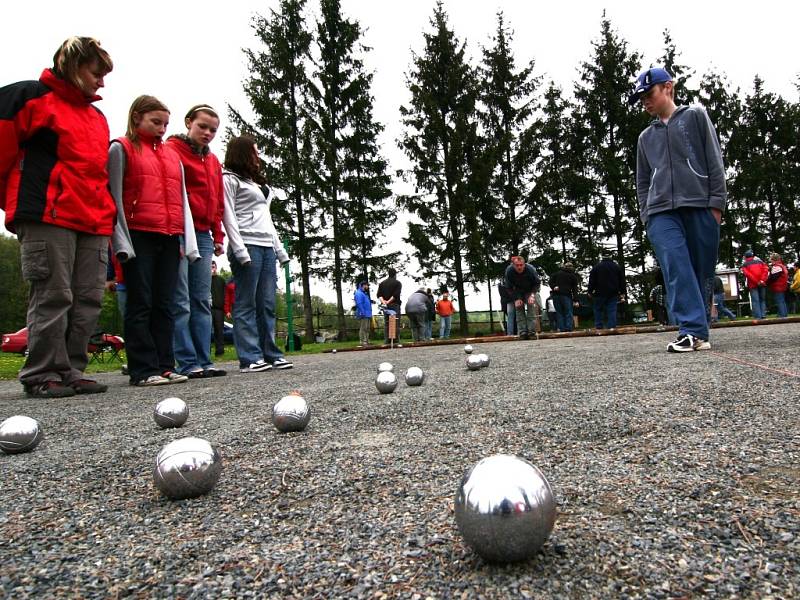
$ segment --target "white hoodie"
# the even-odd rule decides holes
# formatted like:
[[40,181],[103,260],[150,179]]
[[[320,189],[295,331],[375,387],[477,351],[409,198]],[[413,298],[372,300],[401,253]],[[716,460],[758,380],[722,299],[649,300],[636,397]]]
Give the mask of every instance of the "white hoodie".
[[258,184],[249,179],[241,177],[230,171],[224,170],[223,174],[224,196],[225,202],[223,222],[228,238],[229,249],[241,265],[251,261],[246,244],[273,248],[279,261],[282,265],[290,260],[282,245],[271,217],[270,206],[274,194],[270,188],[263,186],[269,192],[266,197]]

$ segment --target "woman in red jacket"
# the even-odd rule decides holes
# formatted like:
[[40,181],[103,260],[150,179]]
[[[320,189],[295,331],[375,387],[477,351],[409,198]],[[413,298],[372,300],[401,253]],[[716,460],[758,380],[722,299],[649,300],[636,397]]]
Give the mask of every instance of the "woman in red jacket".
[[770,254],[769,274],[767,280],[767,286],[774,298],[776,305],[777,316],[780,318],[786,318],[788,314],[786,299],[786,294],[788,290],[788,269],[783,262],[780,254],[774,253]]
[[21,272],[30,285],[28,316],[28,356],[18,376],[28,396],[50,398],[104,392],[108,387],[84,378],[88,341],[94,330],[100,313],[106,270],[108,236],[112,233],[116,208],[107,188],[108,126],[104,115],[91,104],[101,98],[96,93],[113,67],[110,57],[97,40],[86,37],[70,37],[56,50],[53,68],[44,70],[39,80],[19,82],[0,89],[0,208],[6,212],[6,228],[16,233],[21,244]]
[[200,104],[191,108],[185,118],[187,133],[170,137],[166,145],[177,152],[184,167],[186,186],[200,258],[191,264],[186,257],[181,259],[172,307],[174,322],[174,353],[178,372],[192,378],[227,375],[225,371],[214,366],[210,353],[210,341],[212,336],[211,287],[211,266],[213,254],[219,256],[223,249],[222,223],[224,204],[221,166],[217,158],[210,150],[209,145],[216,135],[220,121],[216,111],[208,105]]
[[110,188],[119,208],[119,215],[113,241],[114,251],[122,264],[127,290],[127,302],[125,314],[125,335],[130,385],[148,386],[185,382],[187,377],[174,372],[173,331],[171,304],[181,253],[180,235],[185,233],[183,169],[178,154],[162,142],[171,115],[165,105],[152,96],[139,96],[130,108],[126,135],[114,141],[109,149],[109,170]]

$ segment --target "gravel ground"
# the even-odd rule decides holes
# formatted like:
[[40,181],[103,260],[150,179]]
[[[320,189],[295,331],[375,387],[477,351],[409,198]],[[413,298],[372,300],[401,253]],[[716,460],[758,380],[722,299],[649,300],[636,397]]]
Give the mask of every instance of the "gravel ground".
[[[489,369],[467,372],[461,345],[301,356],[291,371],[248,374],[231,373],[228,377],[150,389],[131,388],[120,374],[99,376],[112,386],[107,394],[57,401],[25,399],[17,382],[0,382],[0,418],[22,413],[41,420],[46,440],[33,453],[0,457],[0,597],[392,597],[425,598],[591,597],[668,598],[700,595],[790,598],[800,594],[800,449],[797,350],[800,325],[786,324],[715,331],[713,351],[670,356],[664,350],[673,333],[480,344],[493,360]],[[555,489],[559,514],[553,534],[535,559],[513,566],[488,566],[461,542],[453,520],[453,494],[466,466],[497,451],[521,455],[541,467]],[[225,466],[218,486],[206,497],[175,502],[159,497],[151,480],[154,457],[163,444],[188,434],[207,438],[222,451]],[[292,389],[299,389],[313,406],[312,420],[306,432],[280,435],[270,425],[271,404]],[[379,395],[373,384],[376,365],[391,360],[397,373],[414,364],[427,371],[421,388],[399,387],[393,395]],[[171,395],[181,396],[192,408],[188,423],[180,430],[158,431],[150,415],[156,401]]]

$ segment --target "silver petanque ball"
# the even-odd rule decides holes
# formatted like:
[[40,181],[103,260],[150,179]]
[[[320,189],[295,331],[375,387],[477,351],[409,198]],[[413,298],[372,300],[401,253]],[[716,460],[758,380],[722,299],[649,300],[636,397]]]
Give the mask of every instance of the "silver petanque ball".
[[177,500],[200,496],[211,491],[219,479],[222,468],[222,457],[214,446],[206,440],[194,437],[187,437],[172,442],[163,447],[156,457],[156,464],[153,475],[155,486],[167,497]]
[[419,386],[423,383],[424,377],[424,371],[419,367],[410,367],[405,374],[405,381],[408,386]]
[[385,371],[378,373],[375,382],[376,387],[381,394],[393,393],[398,384],[397,376],[391,371]]
[[377,369],[378,373],[385,372],[392,372],[394,371],[394,367],[391,363],[387,362],[383,362],[379,364]]
[[531,559],[551,534],[556,518],[556,505],[550,484],[538,468],[525,460],[511,455],[497,454],[481,460],[466,471],[456,491],[455,504],[455,517],[458,528],[466,543],[488,562],[506,563]]
[[170,397],[157,403],[153,413],[153,418],[157,425],[163,429],[180,427],[187,421],[189,414],[189,409],[186,403],[178,397]]
[[472,354],[474,349],[473,350],[473,346],[469,344],[468,344],[464,346],[464,350],[466,354]]
[[484,353],[481,353],[477,355],[479,357],[481,361],[481,367],[488,367],[490,363],[490,359],[488,355]]
[[474,371],[480,369],[482,366],[482,361],[479,355],[473,354],[467,356],[466,361],[466,365],[469,370]]
[[308,424],[311,416],[311,411],[308,403],[300,394],[290,394],[282,398],[273,406],[272,415],[272,422],[278,431],[282,433],[303,431]]
[[333,354],[337,353],[337,349],[333,348],[335,349],[332,349],[332,353],[335,353]]
[[32,451],[41,441],[43,437],[43,432],[37,420],[27,416],[17,415],[5,419],[0,425],[0,450],[7,454],[17,454]]

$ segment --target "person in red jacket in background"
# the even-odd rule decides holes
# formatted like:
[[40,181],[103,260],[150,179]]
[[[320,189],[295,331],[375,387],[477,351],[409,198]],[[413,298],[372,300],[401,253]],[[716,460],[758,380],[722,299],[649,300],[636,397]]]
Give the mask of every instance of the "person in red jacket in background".
[[187,133],[171,136],[165,144],[177,152],[184,167],[186,186],[200,258],[191,264],[185,256],[181,258],[172,306],[174,325],[174,353],[178,372],[191,378],[227,375],[225,371],[214,366],[210,353],[210,342],[212,335],[211,286],[211,269],[212,257],[221,255],[223,251],[222,221],[224,208],[222,169],[218,159],[210,150],[209,145],[216,135],[220,121],[217,112],[205,103],[191,107],[185,117]]
[[224,310],[225,316],[228,320],[232,318],[232,312],[234,304],[235,296],[235,282],[232,277],[227,283],[225,289]]
[[113,229],[116,207],[107,187],[108,125],[104,115],[91,104],[101,99],[97,94],[114,63],[98,41],[88,37],[70,37],[56,50],[52,68],[43,71],[38,81],[19,82],[0,88],[0,209],[4,210],[7,230],[16,233],[21,246],[22,276],[31,284],[27,318],[29,354],[18,376],[28,396],[50,398],[105,392],[108,387],[83,377],[88,360],[87,345],[99,318],[106,275],[108,239]]
[[766,284],[769,273],[769,269],[765,263],[755,256],[752,250],[747,250],[744,255],[744,263],[740,268],[744,275],[746,280],[746,285],[750,293],[752,314],[755,319],[763,319],[766,314]]
[[[172,301],[182,251],[180,235],[185,234],[194,242],[193,226],[186,225],[184,207],[185,190],[182,165],[178,154],[162,142],[169,120],[170,113],[165,105],[152,96],[142,95],[135,100],[130,108],[126,135],[114,141],[109,149],[109,179],[110,189],[120,208],[112,246],[121,263],[127,288],[127,305],[125,311],[125,335],[130,385],[147,386],[185,382],[187,377],[174,372]],[[185,253],[191,257],[187,240]]]
[[785,319],[788,315],[786,300],[786,294],[788,290],[788,269],[782,260],[782,257],[776,253],[772,253],[770,257],[769,274],[767,280],[767,286],[774,297],[777,309],[777,316]]

